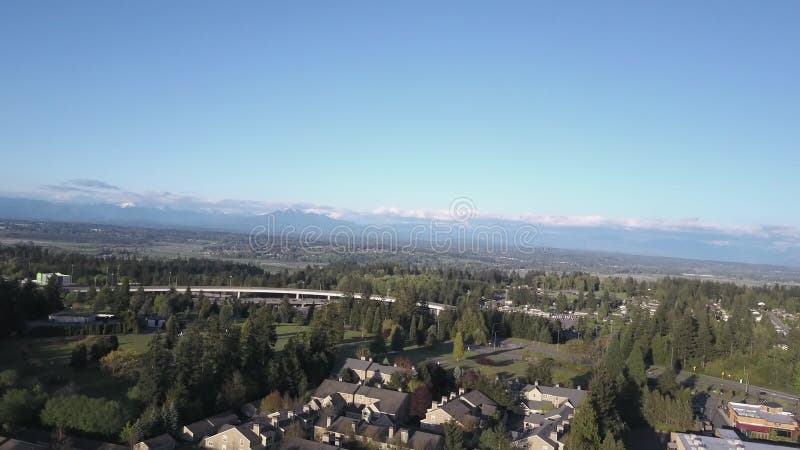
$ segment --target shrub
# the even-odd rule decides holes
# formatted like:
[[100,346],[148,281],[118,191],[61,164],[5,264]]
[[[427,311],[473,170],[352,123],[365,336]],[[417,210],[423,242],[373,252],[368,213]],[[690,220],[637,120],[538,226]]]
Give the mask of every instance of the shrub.
[[72,395],[51,398],[47,402],[41,414],[42,423],[49,426],[57,427],[89,433],[95,433],[110,436],[117,436],[124,425],[124,414],[118,402],[101,398],[92,398],[82,395]]

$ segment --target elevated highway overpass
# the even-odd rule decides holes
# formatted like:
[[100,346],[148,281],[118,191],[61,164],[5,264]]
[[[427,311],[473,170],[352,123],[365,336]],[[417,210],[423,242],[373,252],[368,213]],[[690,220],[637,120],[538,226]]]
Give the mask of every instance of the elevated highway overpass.
[[[348,295],[340,291],[309,289],[241,286],[184,286],[175,285],[171,286],[140,286],[144,292],[168,292],[173,289],[179,292],[183,292],[188,288],[194,292],[215,293],[233,295],[240,299],[243,294],[271,295],[281,297],[294,297],[293,304],[309,304],[321,301],[329,301],[346,297]],[[438,315],[440,311],[453,308],[452,306],[439,303],[427,303],[428,308]],[[368,300],[392,303],[397,299],[388,296],[372,295]],[[65,286],[65,290],[70,291],[85,292],[89,290],[90,286]],[[363,299],[362,293],[356,293],[352,295],[356,299]],[[133,285],[129,288],[133,291],[140,289],[139,285]],[[266,303],[275,303],[269,301]]]

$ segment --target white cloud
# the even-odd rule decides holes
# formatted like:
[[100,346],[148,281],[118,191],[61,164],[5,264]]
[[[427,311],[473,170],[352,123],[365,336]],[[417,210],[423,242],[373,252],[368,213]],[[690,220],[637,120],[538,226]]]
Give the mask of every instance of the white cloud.
[[[121,204],[145,207],[198,210],[228,214],[262,214],[281,209],[292,208],[311,213],[320,214],[336,219],[364,222],[383,222],[400,219],[415,220],[452,221],[451,209],[406,209],[390,205],[364,210],[358,210],[320,205],[269,200],[251,200],[165,191],[148,191],[138,192],[128,191],[98,180],[78,179],[42,187],[36,196],[59,201],[67,201]],[[800,244],[800,229],[786,226],[723,224],[703,221],[695,217],[672,220],[660,218],[610,217],[599,215],[553,215],[530,212],[515,214],[496,214],[478,210],[472,211],[474,219],[514,221],[549,227],[608,227],[637,230],[654,230],[680,232],[704,232],[735,236],[747,236],[772,240],[782,249]],[[715,237],[710,239],[706,243],[717,246],[729,246],[730,240]]]

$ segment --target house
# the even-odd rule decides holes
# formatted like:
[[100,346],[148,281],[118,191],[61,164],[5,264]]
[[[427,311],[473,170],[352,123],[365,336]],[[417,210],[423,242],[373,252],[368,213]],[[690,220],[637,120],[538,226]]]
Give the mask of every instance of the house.
[[50,446],[45,443],[38,443],[28,442],[3,436],[0,436],[0,450],[49,450]]
[[76,324],[91,323],[96,320],[96,313],[83,313],[71,311],[61,311],[49,315],[48,318],[51,322],[62,323],[69,323]]
[[224,425],[239,424],[239,418],[232,412],[228,411],[223,413],[183,426],[180,432],[180,438],[187,442],[198,442],[201,438],[215,434]]
[[538,400],[523,400],[519,402],[519,410],[522,415],[527,416],[534,414],[541,414],[547,411],[554,409],[554,407],[552,403],[548,401]]
[[541,450],[564,450],[563,436],[568,432],[576,408],[583,403],[588,392],[580,389],[563,388],[558,385],[554,386],[544,386],[537,383],[531,385],[526,385],[520,392],[519,410],[524,416],[521,429],[511,429],[512,444],[518,448]]
[[544,386],[537,383],[533,385],[527,385],[522,391],[522,401],[532,400],[533,401],[543,401],[550,402],[554,407],[558,407],[565,403],[569,403],[573,408],[577,408],[581,405],[587,394],[587,391],[583,390],[579,387],[576,389],[566,388],[559,385],[553,386]]
[[426,413],[426,417],[421,421],[420,425],[424,429],[440,433],[444,432],[444,425],[453,419],[466,430],[471,432],[475,427],[480,427],[485,418],[492,417],[499,417],[500,413],[498,405],[479,391],[474,390],[464,394],[463,388],[457,398],[454,393],[449,399],[443,396],[440,403],[434,401]]
[[574,416],[574,409],[566,402],[558,408],[542,414],[532,414],[524,418],[522,430],[512,430],[511,434],[512,440],[512,445],[518,448],[541,450],[564,450],[564,445],[563,438],[565,434],[569,429],[570,423]]
[[315,438],[321,442],[332,445],[341,446],[351,441],[357,441],[368,446],[372,446],[383,449],[442,450],[444,441],[442,436],[418,430],[412,430],[405,428],[397,428],[393,426],[384,426],[373,424],[357,418],[343,416],[335,418],[329,416],[320,419],[315,427]]
[[204,437],[200,443],[200,447],[205,449],[224,450],[262,450],[266,448],[268,444],[274,441],[274,434],[264,430],[262,433],[262,427],[260,423],[254,422],[254,423],[237,426],[227,424],[222,426],[216,434]]
[[370,359],[364,358],[359,359],[351,358],[347,358],[343,367],[345,369],[350,369],[361,383],[377,382],[384,384],[389,383],[393,374],[397,372],[407,372],[410,370],[393,365],[378,364]]
[[71,275],[68,275],[56,272],[57,273],[41,273],[37,273],[37,275],[35,282],[37,284],[43,286],[48,284],[51,278],[55,277],[55,282],[56,286],[68,286],[72,284]]
[[353,403],[353,399],[356,392],[360,386],[358,384],[348,383],[330,379],[325,379],[317,388],[311,396],[312,399],[316,399],[321,401],[337,393],[347,404]]
[[396,425],[401,425],[407,420],[410,403],[410,397],[407,393],[327,379],[312,394],[309,406],[317,411],[330,406],[338,416],[348,404],[360,409],[368,421],[376,420],[383,415]]
[[265,416],[260,416],[254,419],[265,424],[276,432],[279,438],[282,438],[288,427],[293,424],[297,423],[304,432],[311,432],[319,412],[311,408],[307,404],[298,407],[276,411]]
[[338,447],[318,442],[303,439],[295,438],[291,438],[286,440],[281,443],[280,450],[338,450]]
[[759,405],[754,405],[743,403],[727,402],[725,406],[725,411],[730,422],[734,424],[734,427],[747,436],[762,439],[769,439],[772,432],[778,437],[789,438],[796,441],[798,437],[798,422],[792,413],[783,410],[782,406],[776,403],[770,402]]
[[159,329],[164,327],[167,320],[167,318],[162,316],[145,316],[145,324],[147,328],[154,328]]
[[134,445],[133,450],[172,450],[175,448],[176,442],[169,434],[165,433],[149,439],[139,442]]
[[780,450],[794,448],[786,446],[760,442],[741,441],[732,430],[721,430],[724,431],[730,431],[733,435],[725,435],[721,437],[717,437],[673,432],[670,435],[670,441],[668,445],[668,450],[693,450],[697,449],[716,450]]
[[565,431],[563,426],[552,423],[533,429],[527,431],[521,435],[516,437],[512,441],[512,445],[517,448],[536,450],[563,450],[566,446],[561,440]]
[[[38,429],[22,428],[16,430],[14,439],[0,436],[0,449],[5,450],[33,450],[48,449],[62,446],[63,443],[54,442],[53,437],[50,432]],[[70,450],[129,450],[130,446],[124,446],[112,443],[76,436],[70,436]]]
[[407,419],[410,406],[410,395],[404,392],[365,386],[360,386],[355,393],[353,403],[357,407],[362,407],[366,410],[370,411],[371,418],[376,418],[379,416],[386,416],[396,425],[404,424]]
[[375,363],[371,364],[366,372],[366,380],[377,381],[383,384],[389,383],[393,374],[396,373],[402,373],[409,372],[409,370],[404,368],[399,367],[396,365],[386,365]]
[[373,363],[371,358],[367,359],[362,357],[361,359],[349,358],[346,359],[344,364],[343,369],[348,369],[352,371],[358,379],[360,381],[365,381],[368,379],[367,375],[367,371],[370,365],[374,364]]

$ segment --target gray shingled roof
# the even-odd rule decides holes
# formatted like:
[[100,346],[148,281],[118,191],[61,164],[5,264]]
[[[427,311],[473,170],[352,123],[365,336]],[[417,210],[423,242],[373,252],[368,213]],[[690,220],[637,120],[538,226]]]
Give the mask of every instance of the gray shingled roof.
[[441,448],[444,439],[441,435],[419,431],[414,431],[409,438],[407,445],[414,450],[427,450]]
[[[537,388],[544,394],[555,396],[568,398],[570,402],[576,407],[580,405],[589,391],[560,387],[539,385],[537,386],[533,386],[531,390]],[[526,393],[530,390],[526,388]]]
[[465,416],[471,414],[471,408],[465,403],[458,399],[454,399],[440,406],[440,410],[441,409],[446,412],[456,420],[460,422],[463,422]]
[[348,383],[330,379],[325,379],[315,391],[313,396],[319,398],[323,398],[336,393],[344,393],[353,394],[358,390],[359,386],[358,384]]
[[381,413],[398,414],[403,404],[409,396],[409,394],[396,391],[365,386],[360,386],[356,392],[356,394],[363,395],[369,398],[378,399],[378,403],[376,406]]
[[372,361],[352,358],[347,358],[343,367],[348,368],[352,370],[357,370],[366,371],[368,367],[372,364]]

